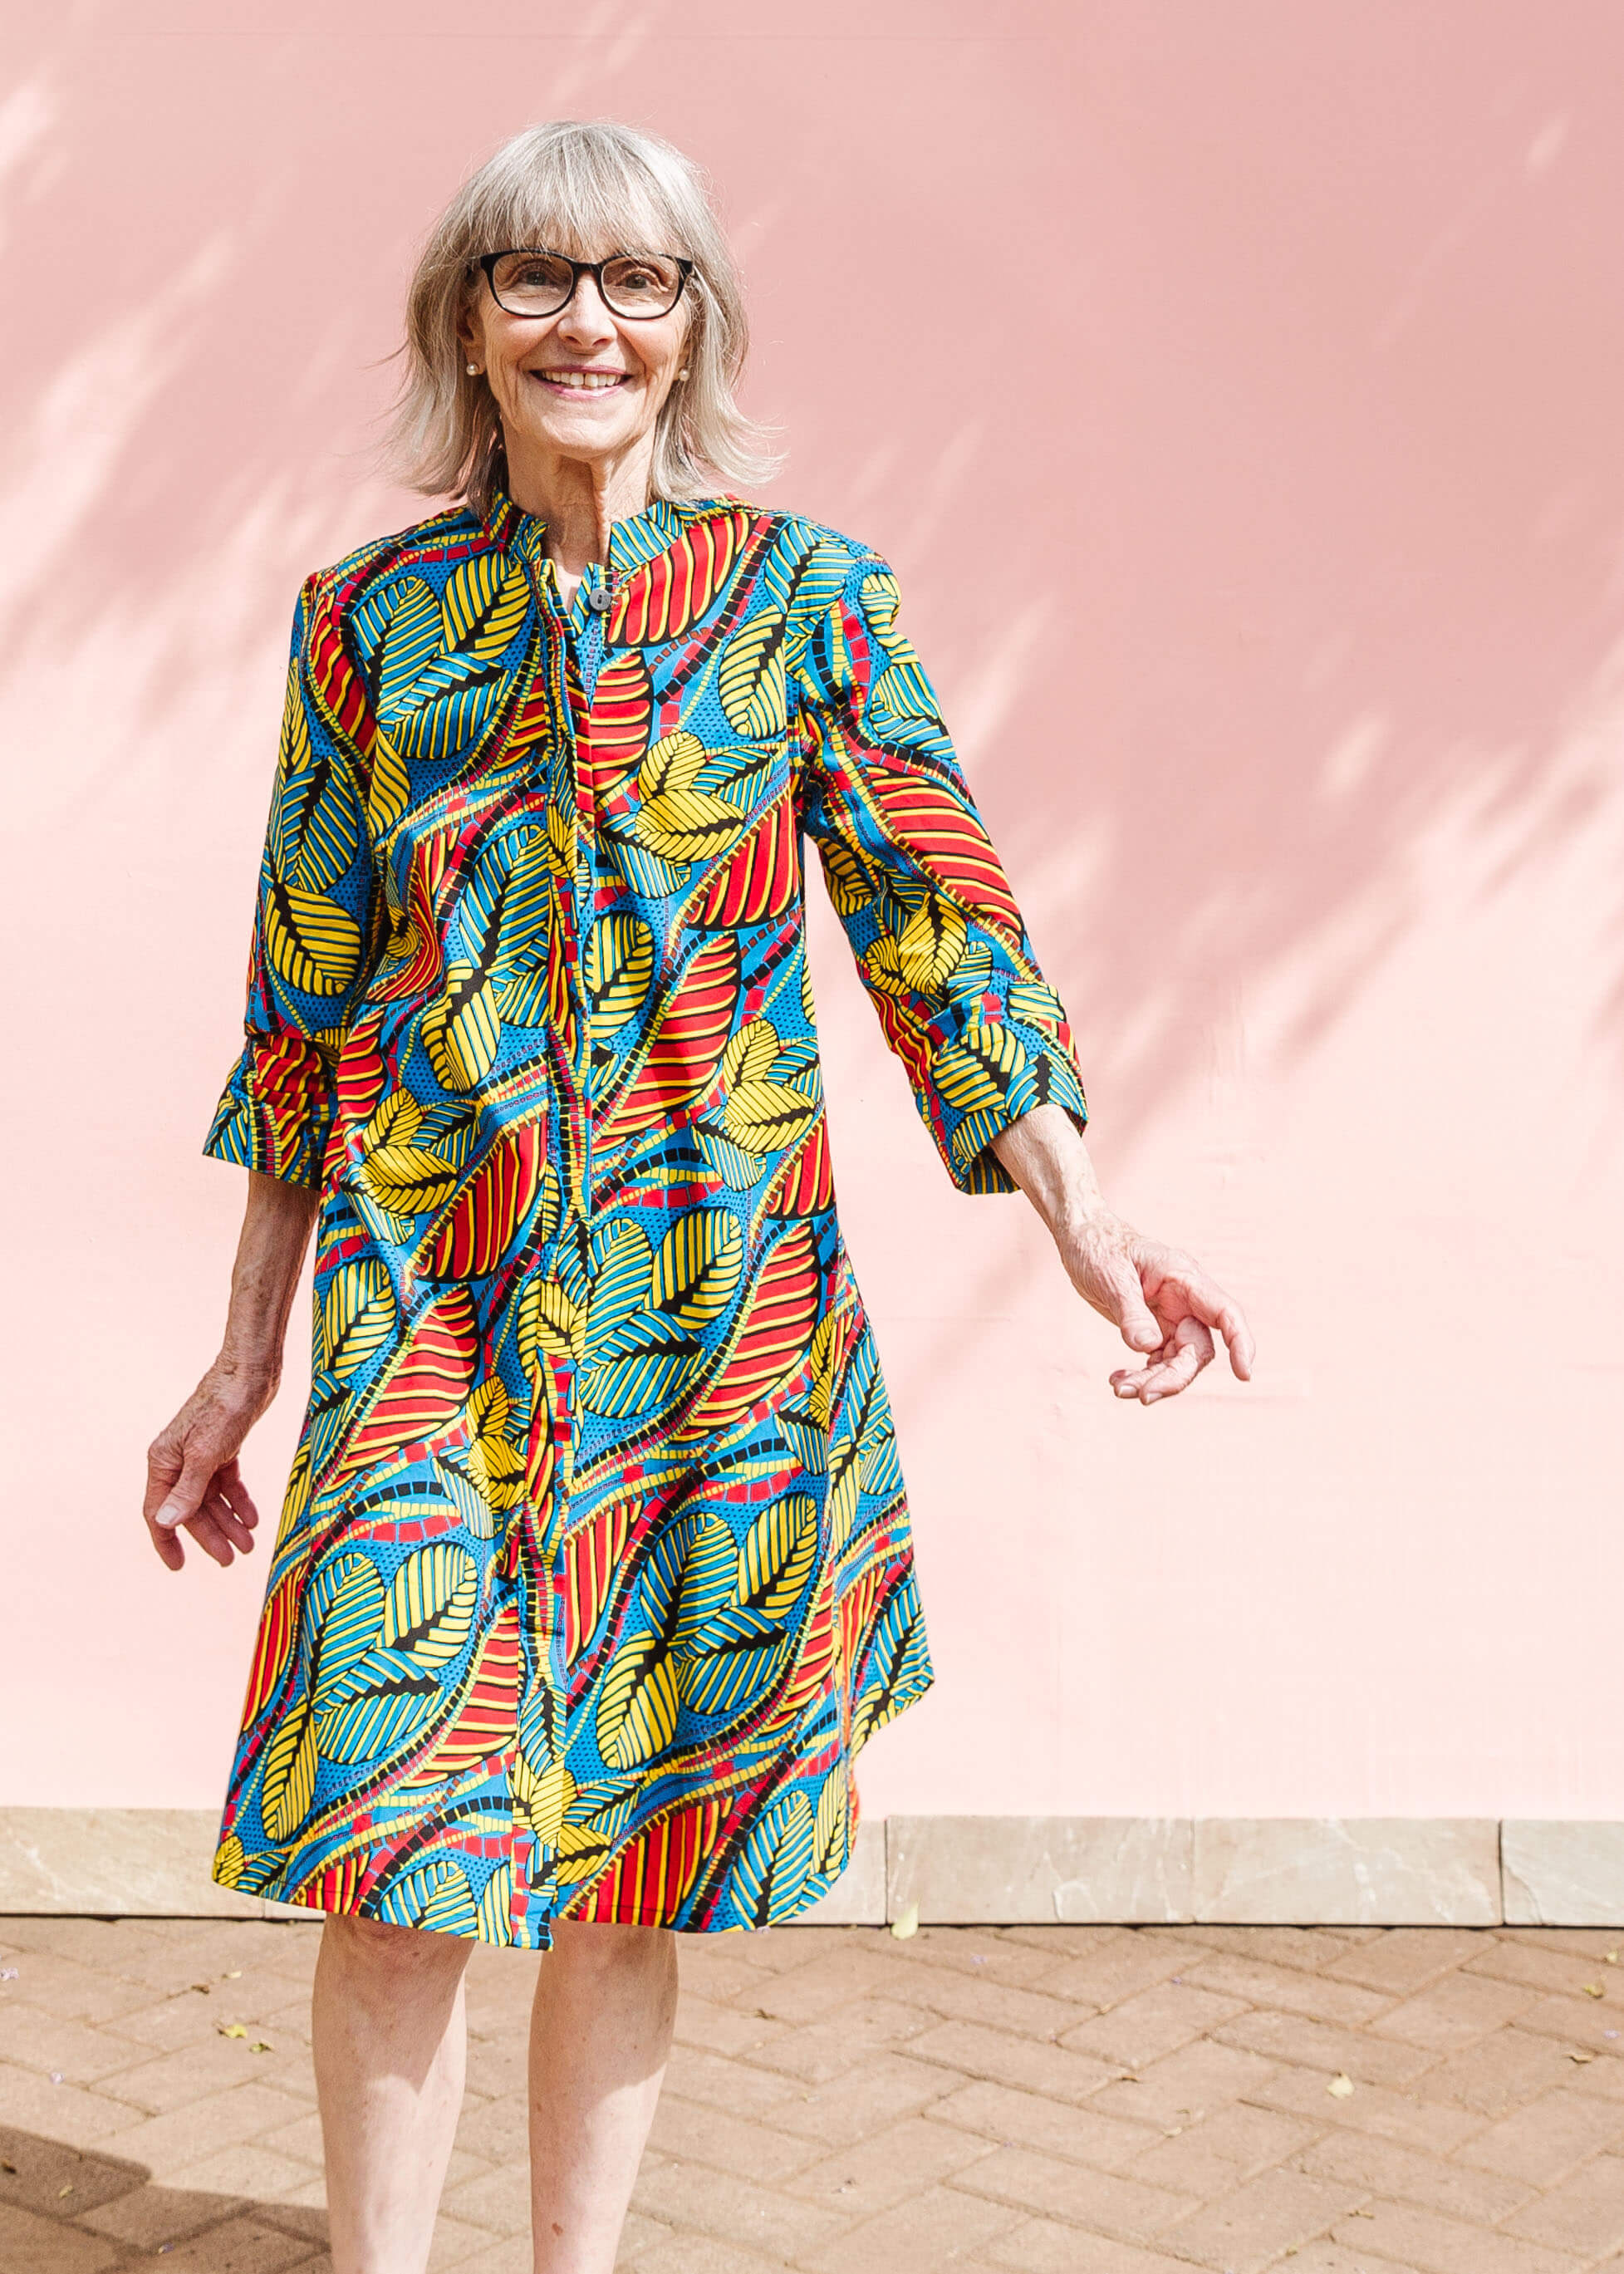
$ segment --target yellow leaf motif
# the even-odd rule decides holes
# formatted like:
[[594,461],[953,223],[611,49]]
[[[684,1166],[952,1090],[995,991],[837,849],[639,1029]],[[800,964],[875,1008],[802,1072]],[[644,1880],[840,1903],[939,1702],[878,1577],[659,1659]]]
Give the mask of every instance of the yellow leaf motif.
[[267,1832],[274,1841],[290,1841],[304,1820],[313,1796],[318,1756],[315,1728],[306,1711],[301,1708],[282,1723],[267,1751],[261,1795],[261,1811]]
[[780,1050],[778,1033],[769,1020],[758,1019],[746,1021],[730,1039],[722,1055],[721,1070],[724,1085],[729,1088],[739,1083],[768,1080]]
[[931,892],[905,927],[898,941],[898,967],[906,983],[917,992],[929,993],[940,989],[958,965],[967,942],[967,922],[962,912]]
[[590,1008],[589,1027],[594,1043],[606,1042],[627,1025],[644,1002],[653,970],[656,942],[650,926],[635,915],[619,913],[599,919],[589,932],[583,959],[583,974]]
[[376,1257],[345,1264],[332,1276],[322,1305],[320,1331],[322,1365],[342,1377],[352,1374],[376,1355],[395,1331],[397,1312],[393,1286],[384,1263]]
[[440,1154],[425,1148],[391,1144],[365,1156],[359,1171],[366,1190],[380,1207],[395,1216],[412,1216],[441,1206],[455,1188],[459,1171]]
[[692,789],[707,756],[705,745],[696,734],[682,728],[659,739],[651,746],[641,765],[638,777],[639,798],[644,803],[668,794]]
[[360,961],[361,937],[359,927],[349,914],[323,894],[308,892],[272,877],[262,899],[265,948],[273,969],[291,986],[311,995],[329,996],[345,992],[356,978]]
[[597,1741],[605,1760],[617,1769],[627,1770],[648,1761],[671,1743],[675,1732],[680,1698],[676,1671],[660,1638],[650,1632],[636,1630],[626,1638],[600,1680],[596,1721]]
[[693,1210],[679,1219],[663,1240],[654,1260],[650,1301],[688,1331],[703,1327],[718,1316],[731,1300],[740,1284],[743,1265],[743,1238],[736,1220],[726,1209]]
[[639,842],[663,859],[680,865],[712,858],[728,847],[741,832],[747,817],[741,809],[721,796],[688,789],[673,789],[647,801],[638,808],[635,826]]
[[517,1338],[521,1361],[527,1374],[535,1375],[537,1352],[580,1360],[584,1353],[587,1306],[572,1298],[559,1281],[532,1277],[526,1282],[521,1296],[517,1324]]
[[768,1081],[742,1082],[727,1093],[722,1118],[727,1138],[750,1153],[764,1155],[786,1148],[802,1135],[816,1118],[818,1108],[801,1091],[787,1084]]
[[725,715],[736,733],[757,739],[784,734],[787,717],[784,646],[786,625],[782,611],[765,607],[732,635],[724,651],[716,685]]
[[772,1618],[783,1617],[799,1600],[816,1563],[818,1541],[817,1505],[809,1495],[793,1495],[763,1511],[753,1525],[738,1554],[736,1588],[741,1605]]
[[479,1594],[478,1569],[464,1549],[452,1543],[438,1542],[410,1556],[395,1575],[386,1605],[382,1638],[385,1645],[405,1652],[422,1664],[444,1665],[459,1655],[467,1642]]

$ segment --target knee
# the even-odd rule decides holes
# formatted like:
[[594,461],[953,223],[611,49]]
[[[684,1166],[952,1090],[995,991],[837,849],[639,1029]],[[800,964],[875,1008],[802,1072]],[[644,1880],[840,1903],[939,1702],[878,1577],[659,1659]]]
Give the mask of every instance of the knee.
[[404,1978],[429,1981],[458,1978],[468,1962],[469,1946],[462,1938],[398,1926],[375,1918],[351,1914],[328,1915],[323,1927],[323,1951],[353,1974],[398,1982]]
[[556,1918],[553,1924],[553,1942],[550,1958],[564,1962],[571,1974],[603,1978],[663,1972],[674,1960],[675,1935],[669,1928]]

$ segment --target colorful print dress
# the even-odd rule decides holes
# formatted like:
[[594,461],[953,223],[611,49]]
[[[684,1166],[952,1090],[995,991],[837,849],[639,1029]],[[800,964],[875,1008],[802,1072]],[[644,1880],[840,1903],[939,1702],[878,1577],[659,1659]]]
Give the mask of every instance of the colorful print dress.
[[876,554],[828,530],[726,499],[654,506],[613,528],[610,561],[563,606],[535,519],[500,495],[487,515],[456,508],[365,548],[303,588],[252,953],[245,1043],[207,1142],[211,1154],[319,1190],[312,1391],[274,1552],[214,1877],[296,1905],[544,1949],[554,1915],[717,1931],[786,1920],[824,1892],[846,1862],[857,1814],[853,1756],[931,1681],[891,1412],[873,1339],[838,1229],[803,937],[802,845],[810,837],[883,1028],[951,1176],[967,1193],[1011,1189],[989,1141],[1046,1098],[1086,1117],[1062,1006],[1041,976]]

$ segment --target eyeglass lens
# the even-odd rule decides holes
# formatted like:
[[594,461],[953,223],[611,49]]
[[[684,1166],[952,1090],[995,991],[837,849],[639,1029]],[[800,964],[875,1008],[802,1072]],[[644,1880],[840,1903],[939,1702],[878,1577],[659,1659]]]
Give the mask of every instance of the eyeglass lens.
[[[545,315],[563,307],[574,289],[575,273],[568,260],[542,252],[515,252],[504,254],[493,266],[491,280],[493,295],[503,307],[518,315]],[[601,295],[612,311],[630,317],[663,314],[673,306],[682,286],[682,272],[675,262],[658,256],[623,256],[605,262],[601,271]]]

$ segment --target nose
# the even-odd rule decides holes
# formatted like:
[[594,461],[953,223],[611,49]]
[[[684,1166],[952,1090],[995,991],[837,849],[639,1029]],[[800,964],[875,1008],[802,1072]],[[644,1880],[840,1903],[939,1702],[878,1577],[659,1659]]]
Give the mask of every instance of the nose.
[[598,290],[597,279],[583,273],[577,276],[574,291],[557,318],[557,328],[563,335],[582,344],[600,343],[615,336],[613,320]]

